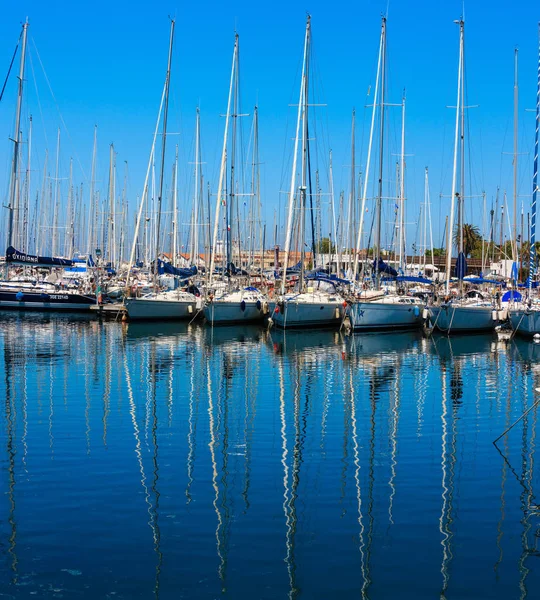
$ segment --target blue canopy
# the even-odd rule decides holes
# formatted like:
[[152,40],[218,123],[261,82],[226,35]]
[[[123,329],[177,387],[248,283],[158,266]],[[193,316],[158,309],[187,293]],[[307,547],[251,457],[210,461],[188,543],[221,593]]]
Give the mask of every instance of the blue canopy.
[[385,273],[390,276],[395,278],[399,275],[396,270],[387,264],[380,257],[378,260],[373,262],[373,269],[374,273],[377,269],[381,273]]
[[506,282],[497,280],[486,279],[482,278],[468,278],[464,280],[466,283],[470,283],[478,285],[484,284],[488,284],[504,286],[506,285]]
[[431,280],[423,277],[417,276],[399,276],[395,279],[398,281],[420,283],[431,284],[434,282]]
[[6,251],[6,256],[5,258],[7,263],[28,265],[36,267],[45,267],[49,268],[58,267],[71,267],[75,263],[69,259],[49,257],[43,257],[31,255],[18,251],[10,245]]
[[334,274],[330,275],[324,272],[313,272],[309,273],[306,277],[307,280],[325,281],[333,284],[338,283],[346,284],[350,284],[350,281],[345,279],[339,278]]
[[158,274],[168,274],[176,276],[183,279],[187,279],[196,275],[197,273],[197,268],[194,264],[191,268],[175,268],[171,263],[160,260],[158,262]]
[[502,296],[501,301],[504,302],[508,302],[511,300],[517,301],[518,302],[522,300],[522,294],[519,292],[515,290],[509,290]]
[[455,276],[460,280],[464,279],[467,273],[467,264],[465,256],[463,252],[460,252],[456,261],[455,270]]

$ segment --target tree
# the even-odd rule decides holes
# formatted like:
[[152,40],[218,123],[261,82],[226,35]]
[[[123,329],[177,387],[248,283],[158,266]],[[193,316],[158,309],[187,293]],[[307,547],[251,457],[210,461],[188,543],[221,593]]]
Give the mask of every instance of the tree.
[[[469,256],[481,241],[479,229],[477,226],[469,224],[463,224],[462,228],[463,242],[463,251],[465,256]],[[459,247],[460,239],[460,233],[459,229],[456,229],[453,239],[455,245]]]
[[[445,249],[443,248],[433,248],[433,256],[436,257],[443,256],[445,253]],[[432,253],[431,249],[429,249],[425,251],[426,257],[431,257]]]
[[326,254],[335,253],[335,244],[331,243],[330,239],[328,237],[324,237],[319,241],[318,248],[318,252],[322,254]]

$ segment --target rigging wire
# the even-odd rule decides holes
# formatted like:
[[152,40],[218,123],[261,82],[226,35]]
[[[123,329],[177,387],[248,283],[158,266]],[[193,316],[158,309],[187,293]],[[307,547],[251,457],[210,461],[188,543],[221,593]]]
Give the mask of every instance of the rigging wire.
[[21,33],[11,60],[5,80],[2,89],[0,93],[0,102],[1,102],[7,85],[12,68],[16,57],[19,45],[21,40],[22,32]]

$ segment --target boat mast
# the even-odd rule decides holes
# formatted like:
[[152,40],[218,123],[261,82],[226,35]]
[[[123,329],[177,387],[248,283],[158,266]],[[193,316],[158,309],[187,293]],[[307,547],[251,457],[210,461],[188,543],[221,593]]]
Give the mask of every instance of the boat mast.
[[[513,135],[513,240],[512,244],[513,260],[515,263],[518,259],[517,244],[517,188],[518,166],[518,97],[519,92],[518,85],[518,49],[515,47],[514,54],[514,104]],[[519,280],[519,274],[517,278]]]
[[115,197],[116,193],[115,188],[115,160],[114,145],[110,144],[110,149],[109,176],[109,202],[108,237],[108,248],[103,250],[103,251],[107,250],[108,258],[111,262],[114,269],[116,263],[116,242],[115,238],[116,234],[115,229]]
[[97,219],[97,210],[95,204],[95,177],[96,167],[97,145],[97,125],[94,126],[94,134],[92,158],[91,177],[89,195],[89,212],[88,225],[87,248],[87,253],[89,257],[95,249],[94,236],[95,236]]
[[530,293],[532,286],[532,282],[533,276],[536,272],[536,249],[535,245],[536,239],[536,206],[538,187],[538,165],[539,143],[540,107],[540,24],[539,22],[538,35],[539,45],[538,58],[537,81],[536,111],[535,130],[535,140],[533,170],[533,187],[531,213],[530,255],[530,271],[528,281]]
[[165,85],[165,97],[163,119],[163,127],[162,140],[161,159],[159,185],[157,203],[157,218],[155,240],[154,287],[157,287],[158,264],[158,260],[160,248],[160,237],[161,215],[162,200],[164,181],[164,172],[166,144],[169,96],[172,56],[174,36],[175,20],[171,18],[170,40],[169,47],[167,71]]
[[73,160],[71,157],[70,162],[68,192],[68,199],[67,222],[69,225],[69,231],[68,235],[69,245],[66,239],[64,243],[64,251],[67,257],[69,258],[73,257],[74,245],[74,210],[73,185],[72,181],[73,175]]
[[376,203],[376,227],[374,239],[375,245],[375,286],[378,290],[380,286],[380,280],[379,263],[381,256],[381,239],[382,209],[383,187],[384,144],[385,105],[386,52],[386,18],[383,16],[382,25],[382,52],[381,75],[380,124],[379,162],[378,196]]
[[[23,94],[23,88],[27,40],[28,18],[22,26],[22,45],[20,62],[17,104],[16,112],[14,138],[13,139],[14,145],[10,185],[10,193],[8,209],[9,213],[7,247],[12,246],[13,241],[14,219],[14,212],[18,210],[19,182],[18,169],[20,138],[20,129]],[[19,218],[17,214],[17,228]]]
[[298,148],[299,141],[300,125],[302,119],[304,95],[305,75],[307,64],[307,53],[309,48],[310,34],[310,22],[311,18],[308,14],[307,19],[304,46],[304,50],[299,102],[298,105],[297,119],[292,169],[288,205],[287,227],[284,254],[284,262],[281,289],[281,293],[285,295],[287,268],[288,268],[292,234],[293,226],[293,215],[295,200],[295,188]]
[[[47,178],[48,156],[48,149],[46,149],[44,162],[42,183],[40,191],[40,200],[44,210],[46,209],[47,203]],[[37,219],[37,207],[38,201],[36,198],[36,208],[35,215],[36,213],[35,230],[36,239],[35,246],[35,251],[38,256],[42,254],[41,250],[43,233],[42,230],[42,225],[38,224]]]
[[30,237],[29,220],[31,185],[31,158],[32,136],[32,117],[30,114],[29,121],[28,143],[27,154],[26,183],[24,210],[23,217],[23,252],[29,252],[29,241]]
[[[311,36],[309,34],[305,58],[305,69],[303,75],[303,96],[302,119],[303,128],[302,143],[302,155],[301,184],[300,191],[301,195],[300,222],[301,265],[299,283],[299,291],[302,292],[304,287],[305,261],[305,222],[307,203],[307,183],[308,171],[309,149],[308,116],[309,69],[309,59]],[[315,253],[313,252],[312,260],[315,261]],[[310,195],[311,193],[311,185],[310,187]]]
[[173,237],[172,256],[172,266],[176,268],[177,264],[177,244],[178,208],[177,203],[178,191],[178,143],[175,149],[175,162],[173,176],[173,210],[172,233]]
[[358,272],[358,268],[364,219],[370,168],[375,122],[378,95],[383,51],[383,43],[385,38],[386,20],[383,16],[382,21],[377,70],[371,119],[370,132],[366,165],[364,183],[363,187],[360,217],[356,247],[356,258],[354,264],[354,270],[353,279],[356,280]]
[[192,250],[191,257],[191,263],[197,266],[198,262],[199,242],[199,214],[200,192],[200,177],[199,173],[200,161],[200,112],[199,107],[197,107],[196,118],[196,127],[195,142],[196,146],[195,151],[195,186],[193,210]]
[[347,267],[347,272],[351,271],[351,264],[354,254],[352,250],[353,240],[354,235],[353,230],[354,226],[353,209],[356,199],[356,177],[355,154],[355,109],[353,109],[352,114],[351,141],[351,179],[350,186],[351,184],[348,215],[347,242],[347,251],[349,259]]
[[[329,246],[330,256],[330,269],[332,273],[333,267],[332,267],[334,258],[336,258],[337,265],[336,266],[336,273],[340,276],[339,252],[337,247],[338,241],[337,236],[335,212],[334,184],[333,177],[333,170],[332,149],[329,152],[329,177],[330,199],[330,209],[331,213],[330,216],[331,230],[332,232]],[[332,241],[333,239],[334,250],[332,250]]]
[[58,128],[57,135],[57,149],[56,156],[55,179],[54,204],[53,209],[53,216],[52,225],[53,229],[52,242],[52,249],[51,254],[53,257],[57,255],[57,234],[58,224],[59,180],[59,165],[60,143],[60,128]]
[[230,82],[225,125],[220,171],[217,196],[212,244],[210,251],[211,257],[210,262],[209,285],[211,285],[213,280],[213,273],[215,264],[215,260],[219,222],[219,218],[220,208],[222,201],[223,188],[225,176],[227,153],[227,144],[229,121],[231,114],[231,103],[233,92],[233,85],[237,61],[237,57],[239,37],[236,32],[233,54]]
[[459,194],[456,193],[457,175],[457,161],[459,133],[461,95],[463,57],[464,35],[464,22],[461,18],[459,21],[455,21],[460,27],[460,45],[459,58],[457,96],[455,126],[454,149],[451,202],[451,206],[449,224],[449,233],[447,237],[446,277],[446,294],[449,294],[450,284],[451,268],[452,246],[452,233],[455,215],[455,208],[456,194],[459,203]]
[[[136,254],[139,243],[139,233],[143,212],[148,202],[148,191],[150,175],[154,159],[155,150],[161,116],[164,104],[166,91],[168,82],[168,73],[163,89],[159,108],[153,136],[151,149],[141,197],[135,225],[135,229],[133,239],[130,255],[126,280],[126,289],[129,288],[129,282],[131,274],[131,269],[135,261]],[[146,226],[147,220],[145,217],[145,226],[143,232],[144,242],[146,238]]]
[[[404,272],[404,241],[405,243],[404,233],[405,211],[404,212],[405,194],[404,186],[405,172],[405,91],[404,89],[402,100],[402,120],[401,143],[400,170],[400,192],[399,215],[399,266]],[[425,256],[425,243],[424,245],[424,258]],[[425,236],[425,226],[424,228],[424,238]],[[424,213],[426,212],[424,206]]]

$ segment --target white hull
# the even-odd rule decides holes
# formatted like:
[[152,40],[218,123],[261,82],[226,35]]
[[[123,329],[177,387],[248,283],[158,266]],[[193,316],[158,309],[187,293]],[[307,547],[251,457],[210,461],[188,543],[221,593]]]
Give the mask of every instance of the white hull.
[[204,307],[204,315],[208,322],[212,324],[228,324],[250,322],[262,322],[264,318],[263,302],[244,301],[244,303],[235,301],[212,301]]
[[454,304],[449,303],[439,306],[435,306],[429,307],[429,318],[433,327],[445,333],[456,332],[464,333],[471,332],[492,331],[499,321],[493,320],[493,310],[491,306],[464,305]]
[[326,298],[314,298],[312,302],[303,298],[297,300],[293,299],[287,299],[282,303],[272,303],[270,310],[270,317],[275,325],[284,329],[289,328],[314,327],[333,327],[338,328],[341,324],[343,319],[344,313],[343,301],[340,297],[336,297],[336,301],[330,301]]
[[195,315],[198,309],[199,299],[194,296],[192,299],[173,299],[151,298],[136,298],[126,299],[125,303],[127,312],[130,320],[173,320],[192,319]]
[[526,308],[516,308],[518,309],[509,310],[509,316],[512,328],[518,334],[531,337],[536,334],[540,334],[540,310],[533,310]]
[[392,302],[364,302],[363,301],[351,303],[349,310],[349,317],[353,331],[364,331],[402,329],[413,329],[421,327],[423,321],[422,314],[422,308],[419,304]]

